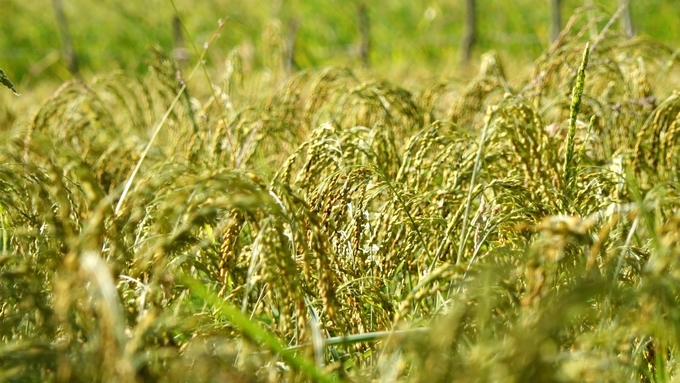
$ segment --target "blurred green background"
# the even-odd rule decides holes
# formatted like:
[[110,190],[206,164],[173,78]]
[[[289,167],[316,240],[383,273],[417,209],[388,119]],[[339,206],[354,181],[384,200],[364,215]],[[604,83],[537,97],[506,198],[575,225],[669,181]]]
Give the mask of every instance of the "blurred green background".
[[[250,54],[248,65],[253,68],[262,67],[267,49],[271,49],[272,35],[284,40],[293,22],[298,25],[295,40],[294,61],[297,69],[339,64],[355,64],[359,62],[359,43],[358,8],[365,2],[370,23],[371,49],[369,59],[371,67],[377,71],[420,69],[429,71],[454,70],[459,64],[459,46],[463,31],[465,9],[463,0],[416,1],[386,0],[375,2],[352,0],[299,0],[283,1],[175,0],[175,4],[193,42],[201,49],[216,30],[218,19],[229,18],[207,59],[209,64],[216,68],[232,48],[240,46],[242,53]],[[81,71],[85,75],[116,69],[141,72],[145,70],[144,60],[149,44],[157,43],[170,53],[173,47],[172,21],[175,11],[170,0],[124,1],[116,0],[61,0]],[[23,89],[45,80],[65,80],[72,77],[61,59],[61,40],[51,0],[3,0],[1,5],[0,66]],[[479,24],[478,40],[472,58],[492,48],[520,63],[534,60],[549,44],[549,1],[523,0],[478,0]],[[639,35],[649,36],[677,47],[680,39],[680,7],[677,0],[631,0],[634,27]],[[595,1],[597,9],[592,13],[604,18],[599,25],[600,29],[616,10],[618,0]],[[562,1],[563,26],[571,14],[584,4],[583,0]],[[198,57],[185,36],[190,63]]]

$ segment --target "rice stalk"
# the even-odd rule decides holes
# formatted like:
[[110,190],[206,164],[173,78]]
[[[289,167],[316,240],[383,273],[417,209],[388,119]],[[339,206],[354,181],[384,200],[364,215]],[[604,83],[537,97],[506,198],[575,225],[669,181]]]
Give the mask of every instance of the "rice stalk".
[[564,164],[565,180],[565,187],[567,191],[566,195],[569,196],[573,191],[572,181],[575,174],[575,166],[572,162],[574,151],[574,139],[576,127],[576,123],[581,103],[585,81],[585,73],[588,63],[590,44],[586,43],[580,67],[579,68],[575,85],[572,94],[572,102],[570,107],[569,124],[569,129],[567,134],[566,149]]

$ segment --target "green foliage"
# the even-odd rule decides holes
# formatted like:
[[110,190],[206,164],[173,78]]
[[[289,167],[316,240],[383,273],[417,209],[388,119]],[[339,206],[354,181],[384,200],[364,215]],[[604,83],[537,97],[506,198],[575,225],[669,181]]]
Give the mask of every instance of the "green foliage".
[[[188,59],[195,63],[200,53],[194,51],[192,45],[200,47],[209,40],[218,19],[228,19],[227,26],[207,59],[216,70],[236,46],[243,51],[246,69],[268,66],[266,51],[274,36],[286,43],[291,31],[296,30],[294,62],[298,69],[312,69],[332,65],[355,65],[360,61],[358,56],[360,39],[358,20],[358,5],[365,2],[370,24],[370,64],[379,71],[393,75],[447,71],[452,74],[459,55],[458,51],[464,28],[464,2],[444,0],[421,1],[385,0],[379,3],[362,0],[328,0],[320,7],[318,0],[239,2],[222,0],[204,0],[199,3],[189,0],[177,0],[177,11],[191,37],[185,36],[184,46],[189,52]],[[176,13],[166,0],[123,3],[111,0],[64,0],[64,10],[80,67],[86,74],[119,69],[142,74],[147,70],[143,60],[148,46],[157,43],[167,51],[173,50],[172,20]],[[0,63],[24,89],[48,78],[69,79],[71,75],[60,59],[60,40],[53,11],[47,2],[37,8],[34,3],[17,0],[4,0],[2,13],[10,15],[0,26]],[[549,2],[489,0],[479,2],[479,21],[478,52],[495,49],[523,64],[528,63],[549,46]],[[677,44],[680,33],[676,0],[632,1],[633,23],[638,32],[669,44]],[[597,0],[595,9],[588,16],[601,28],[618,7],[618,0]],[[564,0],[562,12],[566,16],[584,5],[584,0]]]
[[664,44],[643,38],[628,40],[610,30],[589,40],[588,13],[577,13],[557,40],[537,59],[530,74],[517,83],[508,80],[499,55],[484,54],[478,75],[467,84],[444,80],[409,89],[361,71],[335,67],[289,73],[283,63],[277,23],[269,24],[265,70],[248,69],[242,50],[230,50],[224,65],[202,67],[208,90],[198,87],[193,71],[181,69],[162,48],[151,48],[145,75],[110,72],[86,81],[69,81],[0,133],[0,377],[9,381],[291,381],[525,382],[542,381],[670,381],[677,378],[680,337],[679,169],[680,98],[674,89],[680,78],[676,54]]

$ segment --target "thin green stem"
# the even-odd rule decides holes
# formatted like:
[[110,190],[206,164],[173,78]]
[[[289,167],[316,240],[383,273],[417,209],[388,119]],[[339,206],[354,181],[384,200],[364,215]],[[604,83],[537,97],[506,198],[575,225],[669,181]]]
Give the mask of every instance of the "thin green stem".
[[[156,126],[147,144],[126,183],[123,191],[114,211],[117,215],[141,166],[160,131],[169,117],[176,104],[183,95],[187,87],[186,82],[183,82],[181,87],[163,116]],[[205,48],[200,58],[190,74],[188,79],[191,79],[202,64],[203,60],[209,49],[216,39],[224,23],[220,23],[219,27]]]
[[465,243],[467,239],[468,235],[467,236],[468,217],[472,201],[472,197],[475,187],[475,182],[481,167],[482,155],[489,127],[493,119],[498,108],[490,106],[487,110],[480,140],[469,187],[461,231],[461,237],[456,259],[456,265],[460,264],[465,247]]
[[237,307],[230,303],[222,299],[215,293],[209,291],[200,283],[194,279],[188,276],[184,276],[181,281],[188,286],[193,294],[208,304],[216,308],[218,312],[249,339],[255,342],[263,345],[272,352],[280,356],[289,366],[306,374],[315,381],[320,382],[333,382],[332,377],[323,373],[317,369],[314,363],[284,347],[276,337],[260,327]]

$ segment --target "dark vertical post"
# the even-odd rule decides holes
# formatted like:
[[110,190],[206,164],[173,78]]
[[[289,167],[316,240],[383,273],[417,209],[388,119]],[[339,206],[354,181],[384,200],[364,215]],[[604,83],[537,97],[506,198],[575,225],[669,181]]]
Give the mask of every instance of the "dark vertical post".
[[561,30],[561,0],[549,0],[551,9],[551,22],[550,39],[551,43],[557,40],[558,37]]
[[632,22],[632,16],[630,6],[630,0],[620,0],[619,2],[621,7],[625,7],[622,12],[621,19],[621,25],[624,32],[628,38],[632,38],[635,34]]
[[358,13],[359,31],[360,29],[361,40],[359,50],[359,52],[363,65],[367,67],[369,65],[370,43],[370,22],[366,6],[363,2],[359,6]]
[[297,19],[292,19],[288,25],[288,29],[286,37],[285,52],[285,60],[284,65],[287,73],[292,73],[295,67],[295,62],[294,57],[296,45],[297,34],[299,23]]
[[62,0],[53,0],[52,2],[55,13],[55,16],[62,42],[62,54],[64,62],[69,71],[72,75],[77,77],[79,72],[77,58],[74,51],[73,44],[69,31],[66,17],[63,8]]
[[461,60],[463,64],[467,64],[471,57],[471,51],[473,46],[477,39],[476,35],[477,27],[476,7],[475,0],[466,0],[466,8],[465,31],[461,45]]
[[175,15],[172,20],[173,47],[172,56],[177,62],[180,68],[183,68],[185,64],[188,60],[188,51],[184,47],[184,37],[182,29],[181,21],[179,17]]

